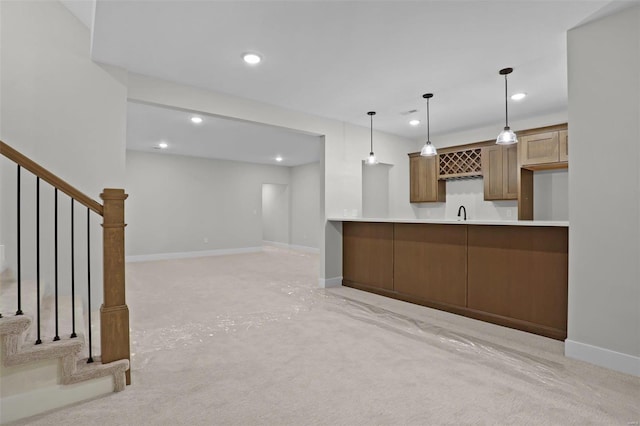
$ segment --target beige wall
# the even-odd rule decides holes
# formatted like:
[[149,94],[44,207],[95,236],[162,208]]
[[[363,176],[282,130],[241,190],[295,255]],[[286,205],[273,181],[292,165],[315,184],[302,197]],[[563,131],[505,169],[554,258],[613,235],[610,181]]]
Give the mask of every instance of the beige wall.
[[318,163],[292,167],[266,165],[145,152],[127,151],[126,170],[126,186],[129,197],[126,206],[127,228],[126,251],[129,260],[141,260],[169,254],[193,255],[202,252],[257,248],[262,246],[263,240],[281,243],[317,248],[320,230],[320,172]]
[[318,249],[319,245],[321,227],[320,223],[321,211],[320,207],[321,189],[320,182],[321,178],[320,163],[311,163],[291,168],[291,221],[290,244],[297,246],[308,247]]
[[285,184],[263,183],[262,186],[261,211],[262,217],[262,241],[267,242],[278,243],[288,245],[290,240],[290,184]]
[[573,29],[568,34],[569,119],[571,140],[569,178],[569,193],[570,201],[568,338],[565,347],[567,355],[640,376],[640,8],[635,7]]
[[263,183],[279,184],[288,186],[290,182],[290,168],[285,167],[153,153],[127,151],[126,185],[129,196],[126,207],[127,227],[126,254],[131,256],[261,247],[263,238],[262,205]]

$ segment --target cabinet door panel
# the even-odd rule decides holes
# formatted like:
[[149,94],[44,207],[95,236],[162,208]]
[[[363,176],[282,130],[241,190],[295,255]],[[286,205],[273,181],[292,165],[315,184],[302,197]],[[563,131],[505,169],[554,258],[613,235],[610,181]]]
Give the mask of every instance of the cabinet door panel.
[[444,202],[446,197],[445,188],[445,181],[438,181],[437,156],[429,157],[424,157],[417,155],[412,155],[410,158],[410,202],[414,203],[429,202]]
[[559,160],[559,153],[558,132],[554,131],[524,136],[520,138],[521,161],[521,165],[531,165],[558,162]]
[[568,255],[568,235],[567,228],[506,226],[469,226],[468,237],[468,308],[495,314],[561,330],[566,330],[567,320]]
[[503,151],[501,145],[482,147],[482,168],[483,174],[484,196],[484,200],[499,200],[503,198],[504,188],[504,182],[503,175],[504,171],[503,164]]
[[393,290],[393,223],[371,223],[343,222],[343,279],[371,287]]
[[436,302],[459,306],[466,306],[466,282],[467,276],[466,253],[467,225],[411,224],[395,224],[394,231],[394,290],[400,293],[420,298],[426,301]]
[[437,188],[438,176],[436,164],[437,156],[433,156],[431,157],[422,157],[425,161],[426,184],[425,191],[425,199],[429,201],[433,201],[437,200]]
[[494,145],[482,147],[482,164],[484,191],[484,200],[510,200],[517,199],[518,188],[517,175],[517,145],[507,146]]
[[424,184],[422,184],[423,175],[422,170],[422,163],[419,157],[410,157],[410,202],[420,202],[423,197],[422,191],[421,191]]
[[568,161],[568,132],[567,130],[563,130],[559,132],[559,161]]
[[518,183],[517,174],[518,170],[517,159],[517,144],[503,148],[503,172],[504,190],[503,199],[508,200],[513,200],[517,199],[518,193]]

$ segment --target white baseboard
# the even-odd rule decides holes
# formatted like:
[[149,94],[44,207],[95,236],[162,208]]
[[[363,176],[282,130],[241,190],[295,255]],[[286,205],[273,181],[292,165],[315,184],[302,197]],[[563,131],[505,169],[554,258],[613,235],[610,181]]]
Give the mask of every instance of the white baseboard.
[[291,244],[290,243],[289,247],[294,250],[302,251],[312,253],[319,254],[319,249],[317,248],[299,245]]
[[262,247],[245,247],[247,248],[223,249],[189,252],[165,253],[142,255],[126,256],[126,262],[138,262],[162,260],[192,258],[214,256],[227,255],[234,254],[253,253],[262,251]]
[[565,342],[565,356],[583,361],[613,370],[640,377],[640,357],[630,355],[595,346],[567,339]]
[[307,252],[312,253],[319,254],[319,249],[317,248],[305,246],[278,242],[263,240],[263,244],[282,248],[295,250]]
[[[62,407],[79,402],[105,395],[109,395],[113,393],[113,376],[104,377],[70,385],[56,385],[43,388],[39,388],[15,395],[4,397],[0,399],[0,423],[3,424],[45,412],[46,411]],[[38,401],[37,405],[34,401]]]
[[342,285],[343,276],[338,276],[340,277],[326,278],[319,278],[319,287],[321,288],[325,288],[338,287]]

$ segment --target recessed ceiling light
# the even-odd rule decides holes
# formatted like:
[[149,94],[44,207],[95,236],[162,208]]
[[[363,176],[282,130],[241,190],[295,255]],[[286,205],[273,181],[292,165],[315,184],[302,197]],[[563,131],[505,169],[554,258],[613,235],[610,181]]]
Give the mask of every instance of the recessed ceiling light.
[[278,156],[274,159],[278,162],[282,162],[283,161],[283,157],[282,156]]
[[409,124],[412,126],[416,126],[420,124],[420,120],[414,119],[413,119],[409,121]]
[[202,117],[194,116],[190,119],[192,123],[197,124],[201,124],[203,121]]
[[160,142],[157,146],[157,148],[162,149],[166,149],[168,148],[168,144],[165,142]]
[[516,101],[524,99],[527,95],[527,94],[523,92],[521,93],[512,94],[511,99]]
[[255,53],[246,53],[243,55],[243,59],[247,64],[254,65],[260,63],[262,59],[261,56]]

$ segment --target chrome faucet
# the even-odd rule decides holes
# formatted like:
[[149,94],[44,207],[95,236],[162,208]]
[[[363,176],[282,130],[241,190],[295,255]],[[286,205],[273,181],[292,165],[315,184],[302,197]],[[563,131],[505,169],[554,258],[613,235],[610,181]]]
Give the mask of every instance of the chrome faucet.
[[463,205],[461,205],[458,210],[458,214],[457,215],[459,219],[461,215],[461,211],[465,212],[464,213],[464,217],[463,220],[465,221],[467,220],[467,216],[466,209]]

